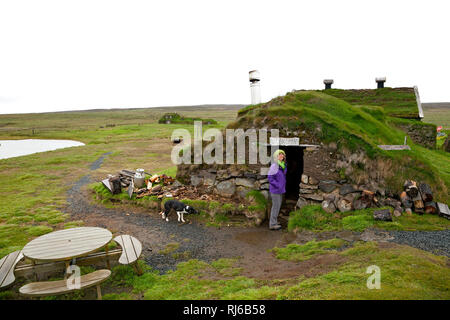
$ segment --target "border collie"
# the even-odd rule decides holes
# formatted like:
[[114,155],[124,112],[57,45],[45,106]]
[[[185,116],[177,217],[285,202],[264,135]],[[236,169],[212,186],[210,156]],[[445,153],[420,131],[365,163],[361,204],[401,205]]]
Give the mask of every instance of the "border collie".
[[185,221],[183,217],[184,214],[196,214],[198,213],[194,208],[176,200],[170,200],[165,202],[164,207],[165,210],[162,213],[162,218],[164,219],[168,222],[169,221],[168,216],[171,211],[171,209],[173,209],[177,212],[178,218],[178,222],[181,222],[180,221],[184,223]]

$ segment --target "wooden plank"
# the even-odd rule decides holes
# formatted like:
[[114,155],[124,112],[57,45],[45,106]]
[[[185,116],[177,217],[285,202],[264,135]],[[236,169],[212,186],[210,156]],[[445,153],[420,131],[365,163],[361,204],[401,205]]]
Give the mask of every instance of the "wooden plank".
[[109,180],[110,179],[105,179],[103,180],[102,181],[103,185],[111,192],[112,192],[112,188],[110,183]]
[[450,216],[450,210],[448,206],[448,205],[441,203],[437,202],[438,207],[439,211],[439,213],[443,214],[444,215]]
[[114,238],[114,241],[118,243],[122,247],[123,253],[119,259],[119,263],[124,264],[129,264],[134,262],[138,260],[142,252],[142,246],[139,240],[131,236],[127,235],[121,235]]
[[8,285],[12,284],[15,280],[14,270],[17,263],[24,257],[21,251],[20,250],[11,253],[4,257],[0,260],[0,288],[10,286]]
[[[124,247],[121,249],[127,253],[127,257],[128,263],[131,263],[137,260],[138,258],[137,254],[136,254],[134,246],[130,236],[124,235],[126,236],[122,236]],[[120,263],[120,258],[119,261]]]
[[39,282],[30,283],[21,287],[19,290],[20,293],[27,296],[38,296],[55,295],[69,293],[78,290],[85,289],[98,284],[104,281],[110,277],[112,271],[105,269],[101,270],[98,270],[80,277],[80,288],[76,289],[68,288],[66,280],[51,281]]
[[378,145],[379,148],[387,151],[404,150],[411,150],[410,146],[408,145]]
[[132,242],[135,254],[138,260],[141,255],[142,253],[142,245],[140,241],[135,238],[131,236],[130,237],[130,238]]

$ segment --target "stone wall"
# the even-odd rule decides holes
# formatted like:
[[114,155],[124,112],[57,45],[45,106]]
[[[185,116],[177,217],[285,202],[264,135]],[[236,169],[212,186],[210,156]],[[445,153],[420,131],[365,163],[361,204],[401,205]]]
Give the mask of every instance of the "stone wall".
[[[337,147],[335,143],[322,144],[318,147],[311,147],[305,148],[303,161],[304,165],[303,172],[305,175],[313,177],[319,181],[322,180],[342,181],[344,178],[361,185],[367,184],[367,188],[373,190],[377,190],[378,186],[384,184],[384,179],[390,169],[389,167],[381,167],[381,163],[369,160],[363,152],[357,152],[353,153],[347,150],[337,151]],[[182,164],[178,166],[177,175],[177,179],[183,183],[188,185],[192,185],[202,192],[219,194],[226,197],[233,197],[244,198],[249,191],[254,190],[259,190],[267,199],[269,194],[269,186],[267,175],[261,174],[262,168],[268,169],[268,166],[256,165],[190,165]]]
[[436,126],[431,124],[425,124],[421,122],[416,123],[397,123],[396,125],[406,133],[413,141],[413,142],[423,146],[427,148],[434,149],[436,146]]
[[315,204],[320,205],[326,212],[331,213],[336,211],[345,212],[352,210],[359,210],[374,206],[377,200],[380,205],[386,205],[391,206],[399,212],[403,212],[400,201],[393,199],[394,195],[383,189],[374,190],[370,190],[371,186],[354,184],[344,179],[338,180],[319,180],[314,177],[303,174],[301,178],[299,198],[295,209],[299,209],[307,205]]
[[250,190],[260,190],[263,195],[268,198],[269,183],[266,175],[261,175],[257,168],[250,169],[237,165],[231,165],[227,167],[221,166],[212,166],[208,167],[191,165],[179,165],[177,173],[177,179],[184,180],[184,183],[197,187],[197,189],[206,193],[214,193],[219,194],[225,197],[235,197],[244,198]]

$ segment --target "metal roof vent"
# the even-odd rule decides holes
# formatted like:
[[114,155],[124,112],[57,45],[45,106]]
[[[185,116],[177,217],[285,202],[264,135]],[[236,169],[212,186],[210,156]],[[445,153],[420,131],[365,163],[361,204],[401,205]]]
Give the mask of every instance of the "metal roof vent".
[[324,79],[323,82],[325,85],[325,89],[331,89],[331,85],[335,82],[334,81],[333,79]]
[[386,77],[378,77],[374,80],[377,82],[377,88],[384,88],[384,84],[386,81]]

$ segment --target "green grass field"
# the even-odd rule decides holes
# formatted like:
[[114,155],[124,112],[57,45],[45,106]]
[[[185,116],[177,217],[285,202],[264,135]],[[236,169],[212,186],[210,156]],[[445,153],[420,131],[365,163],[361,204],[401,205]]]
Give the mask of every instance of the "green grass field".
[[[34,237],[59,229],[83,225],[83,221],[71,221],[61,210],[67,204],[66,193],[73,183],[90,172],[89,165],[105,152],[113,152],[105,160],[101,168],[92,173],[92,179],[97,182],[108,174],[124,168],[131,169],[142,167],[151,172],[175,173],[170,157],[171,146],[169,138],[173,129],[182,128],[192,130],[192,126],[158,124],[157,120],[166,112],[177,112],[188,117],[215,118],[218,122],[217,128],[223,128],[236,118],[239,107],[219,106],[202,109],[198,107],[92,111],[13,115],[0,115],[0,139],[69,139],[84,142],[85,146],[52,151],[15,158],[0,160],[0,257],[21,248]],[[306,261],[329,254],[337,255],[340,263],[332,269],[311,277],[300,276],[292,279],[264,280],[242,277],[240,269],[236,267],[236,259],[221,259],[210,263],[194,260],[180,263],[175,271],[162,275],[147,266],[145,275],[137,277],[131,267],[115,267],[113,277],[108,283],[117,293],[105,295],[106,299],[334,299],[449,299],[448,259],[406,246],[387,247],[374,243],[356,243],[344,250],[340,250],[338,243],[312,243],[303,248],[292,246],[278,249],[279,259]],[[417,147],[415,156],[420,157],[446,181],[450,181],[450,163],[448,154]],[[400,229],[411,230],[438,230],[448,228],[445,220],[436,221],[437,217],[428,217],[423,220],[417,219],[396,221]],[[368,212],[362,212],[354,219],[331,221],[329,225],[337,230],[358,230],[367,225]],[[366,290],[365,283],[367,277],[365,268],[369,263],[378,264],[382,270],[382,290]],[[380,139],[401,139],[400,134],[391,131],[383,124],[378,129],[375,109],[374,115],[361,114],[371,121],[370,130],[380,133]],[[0,299],[19,298],[14,291],[1,291]],[[84,292],[62,296],[57,299],[83,299]],[[308,230],[320,231],[324,224],[320,221]],[[341,121],[330,116],[326,120],[332,124]],[[371,135],[368,139],[369,144],[379,143]],[[349,130],[361,130],[357,122]],[[361,131],[359,136],[364,139],[368,134]],[[359,109],[351,109],[357,114]],[[318,211],[314,216],[321,217]]]

